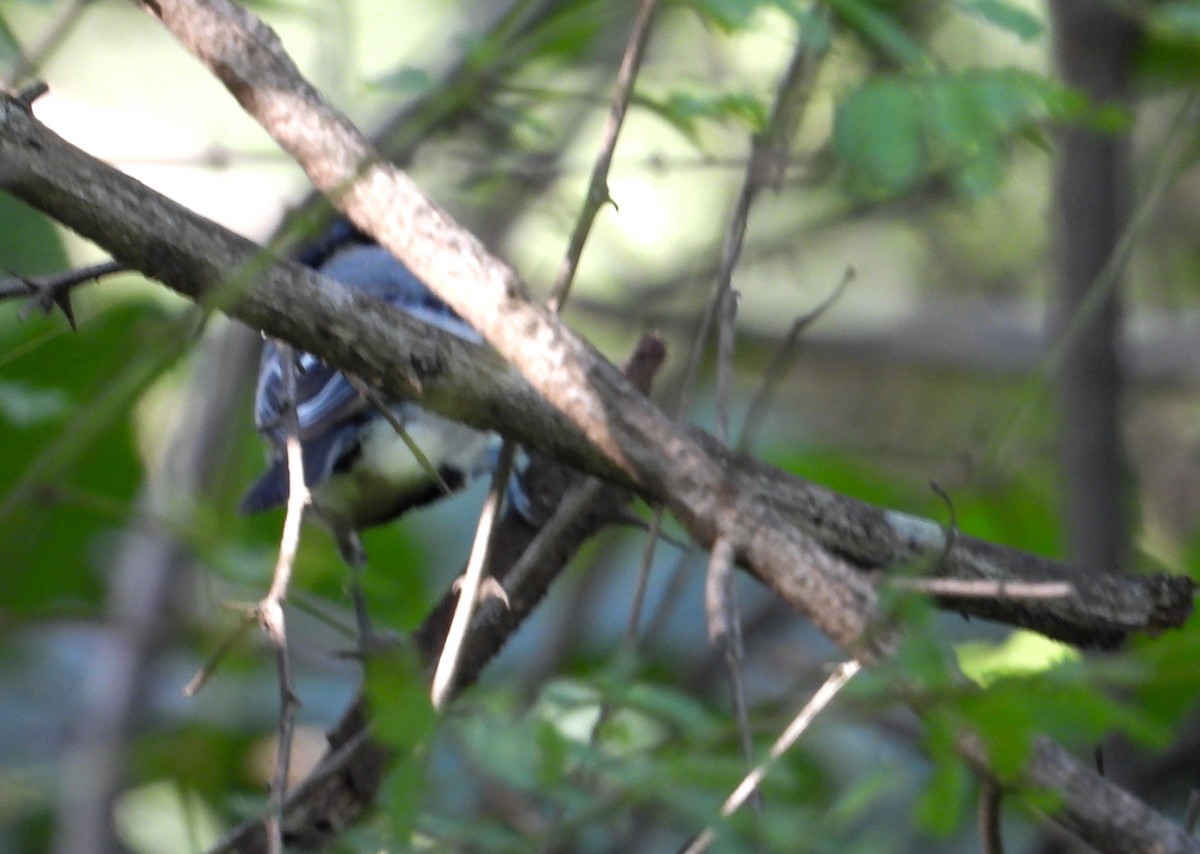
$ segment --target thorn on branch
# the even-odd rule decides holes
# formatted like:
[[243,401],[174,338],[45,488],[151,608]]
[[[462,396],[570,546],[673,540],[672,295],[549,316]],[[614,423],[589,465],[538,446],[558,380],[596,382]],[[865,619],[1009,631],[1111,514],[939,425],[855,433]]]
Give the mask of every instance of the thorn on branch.
[[957,543],[959,532],[954,505],[950,497],[937,482],[930,480],[930,488],[946,505],[949,517],[945,530],[945,546],[934,565],[939,568],[943,567]]
[[125,265],[110,261],[46,277],[16,277],[0,283],[0,301],[28,297],[32,301],[18,315],[23,322],[34,308],[48,315],[57,307],[64,314],[73,332],[78,329],[69,295],[73,289],[87,282],[97,281],[106,276],[126,271]]

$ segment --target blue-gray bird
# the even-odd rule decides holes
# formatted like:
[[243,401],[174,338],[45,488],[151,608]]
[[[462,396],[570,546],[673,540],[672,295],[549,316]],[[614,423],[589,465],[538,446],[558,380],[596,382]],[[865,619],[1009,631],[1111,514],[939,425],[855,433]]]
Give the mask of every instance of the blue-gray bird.
[[[306,483],[311,493],[313,515],[332,531],[342,557],[355,568],[364,562],[358,531],[387,522],[407,511],[458,489],[494,465],[498,440],[493,436],[428,412],[410,401],[393,401],[388,408],[426,460],[422,462],[390,422],[341,373],[310,353],[296,353],[296,407]],[[360,292],[384,300],[422,320],[467,340],[481,342],[480,335],[428,290],[400,261],[378,245],[363,243],[363,238],[343,224],[331,236],[299,258],[322,274]],[[288,495],[288,475],[282,414],[285,401],[280,351],[268,340],[262,352],[255,402],[255,424],[271,446],[270,466],[249,489],[240,506],[244,513],[255,512],[284,504]]]

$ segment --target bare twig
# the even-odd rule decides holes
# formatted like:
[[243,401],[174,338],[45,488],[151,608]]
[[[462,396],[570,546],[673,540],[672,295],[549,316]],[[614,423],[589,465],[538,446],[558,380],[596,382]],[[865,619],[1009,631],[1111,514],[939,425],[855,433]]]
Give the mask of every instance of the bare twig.
[[[732,543],[726,537],[718,537],[712,549],[705,585],[705,601],[709,642],[722,651],[726,663],[740,744],[747,764],[753,760],[753,745],[744,683],[742,634],[741,619],[733,583],[734,555]],[[760,796],[756,792],[751,795],[756,809],[761,808]]]
[[942,578],[918,578],[897,577],[885,579],[888,586],[944,597],[1008,599],[1053,599],[1076,595],[1074,586],[1066,582],[1015,582]]
[[[715,439],[722,445],[729,445],[738,293],[732,287],[733,273],[739,262],[745,239],[751,207],[758,192],[783,172],[772,158],[786,155],[803,113],[814,65],[824,51],[814,52],[803,35],[798,41],[788,68],[780,82],[773,108],[762,137],[752,141],[750,159],[724,239],[713,302],[713,314],[717,323],[716,400]],[[747,763],[752,760],[752,745],[742,669],[742,632],[732,584],[733,546],[723,535],[718,535],[713,547],[706,587],[706,604],[710,640],[723,646],[741,743]],[[752,795],[756,809],[762,806],[759,797],[756,792]]]
[[795,320],[767,366],[760,384],[748,406],[737,444],[738,451],[745,453],[749,452],[764,421],[764,414],[770,403],[779,384],[790,368],[795,358],[801,336],[839,300],[855,277],[854,267],[848,267],[838,285],[817,306]]
[[270,589],[256,609],[256,615],[276,653],[280,698],[276,761],[271,792],[272,812],[268,827],[269,851],[273,854],[281,854],[283,847],[283,822],[296,706],[298,702],[292,682],[285,619],[282,604],[286,598],[300,538],[300,530],[304,512],[311,499],[305,479],[296,403],[295,361],[292,346],[277,340],[280,358],[283,393],[286,404],[282,409],[281,418],[284,430],[289,483],[287,506],[279,552]]
[[630,608],[623,640],[623,645],[627,651],[632,652],[638,647],[638,632],[648,586],[649,575],[660,534],[662,522],[662,513],[661,506],[656,507],[649,524],[638,572],[633,599]]
[[[845,684],[859,672],[861,665],[854,659],[839,665],[771,746],[767,758],[753,769],[739,784],[725,801],[720,813],[723,818],[729,817],[743,805],[758,788],[775,761],[791,748],[816,717],[836,696]],[[715,831],[708,827],[686,847],[681,854],[699,854],[707,849],[715,838]]]
[[110,261],[50,276],[16,278],[0,282],[0,301],[28,297],[32,300],[31,305],[22,311],[21,318],[25,319],[33,306],[46,314],[50,313],[56,306],[62,311],[73,331],[77,327],[69,294],[78,286],[126,270],[126,266]]
[[466,570],[461,579],[458,602],[434,676],[432,686],[432,702],[435,709],[442,708],[454,685],[461,659],[462,650],[484,583],[489,552],[501,503],[504,497],[512,465],[515,447],[506,441],[502,447],[478,522],[476,533]]
[[242,617],[238,622],[237,626],[227,634],[214,651],[183,688],[182,693],[188,697],[195,696],[207,683],[209,679],[224,658],[244,636],[247,630],[256,623],[255,614],[242,608]]
[[57,19],[53,22],[40,41],[33,49],[18,56],[17,60],[3,78],[4,86],[13,86],[29,75],[37,71],[46,60],[69,36],[85,10],[95,0],[76,0],[68,6],[62,9]]
[[979,798],[978,823],[983,854],[1004,854],[1004,849],[1000,823],[1003,792],[998,784],[989,779],[984,779],[981,783]]
[[[605,203],[611,201],[607,182],[618,138],[632,95],[633,87],[644,55],[657,0],[642,0],[629,36],[618,72],[614,92],[606,118],[583,206],[577,219],[553,287],[547,301],[548,308],[556,314],[561,312],[569,295],[586,241],[596,217]],[[656,540],[661,526],[661,511],[657,509],[650,526],[648,539],[640,569],[625,638],[625,645],[632,650],[636,640],[636,629],[646,588]]]
[[[348,381],[379,413],[385,419],[415,458],[422,470],[434,483],[443,495],[449,495],[453,492],[440,473],[413,439],[387,403],[374,389],[352,374],[345,374]],[[418,385],[420,380],[414,380]]]
[[[424,197],[401,172],[378,162],[357,132],[302,81],[273,34],[246,13],[219,0],[160,0],[145,4],[210,65],[221,70],[221,79],[361,226],[371,231],[483,335],[550,407],[550,412],[500,370],[491,389],[472,386],[476,406],[465,420],[477,426],[502,422],[509,434],[594,473],[614,477],[665,503],[697,541],[710,546],[717,535],[717,520],[732,508],[736,516],[725,530],[740,558],[784,600],[810,617],[831,638],[869,660],[890,654],[895,636],[868,632],[880,613],[878,600],[860,569],[885,563],[879,556],[936,554],[945,532],[925,520],[859,504],[731,453],[700,431],[680,427],[633,389],[617,370],[528,297],[519,278]],[[119,259],[144,267],[193,298],[212,291],[230,265],[244,261],[247,245],[74,152],[9,101],[0,100],[0,184],[105,245]],[[414,330],[398,311],[368,311],[338,288],[324,295],[302,271],[266,263],[255,287],[229,306],[231,312],[348,370],[381,369],[421,343],[399,344],[402,329]],[[1200,849],[1180,828],[1108,782],[1092,776],[1053,742],[1038,740],[1023,773],[1023,782],[1058,789],[1064,798],[1059,821],[1109,851],[1126,851],[1156,843],[1181,852]],[[1172,601],[1192,586],[1156,575],[1149,602],[1133,608],[1159,627],[1184,618]],[[967,565],[993,567],[1015,553],[962,536],[945,563],[952,572]],[[436,336],[429,341],[448,359],[487,360],[473,349]],[[963,743],[958,749],[980,774],[990,769],[985,749]],[[1129,614],[1100,607],[1111,633],[1128,634]],[[63,179],[86,161],[73,180],[86,187],[92,208],[78,203],[79,191]],[[430,407],[453,417],[464,410],[431,393]],[[110,193],[121,200],[97,222],[95,201]],[[1133,584],[1120,574],[1090,582],[1094,589]],[[1021,569],[1061,566],[1021,554]],[[436,383],[443,392],[459,381],[449,370]],[[400,383],[382,373],[379,384],[386,392]],[[136,197],[138,217],[120,215]],[[329,330],[354,330],[352,342]],[[830,546],[836,532],[843,546]]]
[[607,184],[608,175],[620,130],[627,110],[633,87],[644,53],[657,0],[642,0],[619,68],[614,96],[607,116],[597,157],[591,176],[585,201],[572,233],[569,244],[547,304],[551,311],[558,312],[566,301],[588,236],[596,216],[605,204],[611,200]]

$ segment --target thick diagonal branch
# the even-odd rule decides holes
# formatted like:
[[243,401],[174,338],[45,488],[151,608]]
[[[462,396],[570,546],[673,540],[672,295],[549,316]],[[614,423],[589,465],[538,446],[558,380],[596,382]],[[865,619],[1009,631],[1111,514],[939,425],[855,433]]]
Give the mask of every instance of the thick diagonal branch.
[[[0,104],[0,184],[105,246],[115,257],[200,300],[219,301],[233,315],[323,356],[393,393],[417,396],[428,406],[480,426],[489,426],[593,473],[623,481],[670,508],[698,542],[708,547],[719,533],[728,538],[739,561],[840,644],[868,662],[888,650],[887,636],[867,632],[877,619],[877,597],[862,567],[938,557],[944,548],[942,531],[931,523],[850,501],[726,450],[703,432],[678,426],[631,386],[612,365],[529,297],[518,277],[421,193],[402,172],[379,162],[358,132],[299,77],[272,32],[241,9],[218,1],[156,3],[151,9],[202,60],[359,225],[371,232],[477,328],[516,371],[493,362],[486,383],[477,369],[489,359],[470,347],[427,335],[428,341],[411,340],[418,327],[397,312],[375,307],[306,273],[268,261],[251,245],[212,226],[85,156],[39,126],[17,100]],[[1144,627],[1178,624],[1190,610],[1191,582],[1159,579],[1134,597]],[[1125,851],[1130,815],[1116,816],[1093,807],[1102,800],[1071,789],[1063,793],[1065,816],[1107,838],[1106,850]],[[958,536],[943,565],[988,574],[1007,553],[999,548]],[[1138,803],[1137,825],[1173,851],[1199,850],[1177,827]],[[1100,606],[1097,639],[1111,642],[1131,630],[1123,609]],[[1016,555],[1016,565],[1045,567],[1054,581],[1054,563]],[[1092,631],[1068,610],[1066,633]],[[1029,784],[1048,785],[1035,762],[1028,770]],[[230,273],[246,285],[229,293]],[[422,378],[419,390],[404,381],[413,373]],[[1113,576],[1115,588],[1124,589],[1125,577]]]

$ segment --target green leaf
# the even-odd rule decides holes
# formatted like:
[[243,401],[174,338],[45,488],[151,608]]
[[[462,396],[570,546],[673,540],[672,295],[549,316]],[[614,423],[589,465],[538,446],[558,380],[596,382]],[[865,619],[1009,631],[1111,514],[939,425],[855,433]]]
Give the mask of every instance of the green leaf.
[[865,0],[831,0],[830,6],[837,14],[863,41],[872,46],[898,66],[910,72],[920,72],[932,70],[933,65],[922,45],[911,37],[899,21],[880,7]]
[[955,650],[961,670],[976,683],[985,687],[1006,676],[1035,674],[1047,671],[1067,661],[1079,660],[1079,652],[1072,647],[1030,631],[1014,631],[1003,643],[998,645],[979,641],[964,642],[956,646]]
[[932,832],[944,835],[951,833],[960,823],[966,809],[968,798],[969,772],[954,750],[959,727],[953,716],[934,711],[924,717],[927,729],[926,742],[927,750],[933,762],[932,775],[917,804],[916,815],[920,824]]
[[760,7],[780,5],[776,0],[681,0],[680,5],[689,6],[706,21],[722,31],[728,33],[745,28]]
[[1194,714],[1200,694],[1200,671],[1195,662],[1195,651],[1200,643],[1200,621],[1193,619],[1185,628],[1155,639],[1142,639],[1135,642],[1136,659],[1145,669],[1144,677],[1135,688],[1141,712],[1157,725],[1166,728],[1176,726],[1186,715]]
[[57,229],[48,218],[11,196],[0,193],[0,221],[5,225],[0,234],[0,275],[33,275],[57,272],[67,267],[69,263]]
[[0,598],[11,610],[28,612],[90,601],[100,590],[98,577],[87,570],[97,551],[97,539],[120,523],[142,473],[141,462],[134,452],[129,415],[136,401],[149,385],[171,366],[192,339],[195,324],[166,319],[158,306],[127,301],[97,314],[87,294],[81,294],[81,332],[72,336],[61,318],[33,318],[8,337],[0,327],[6,383],[33,389],[53,387],[79,405],[60,426],[51,431],[18,429],[16,423],[0,417],[0,443],[8,463],[0,468],[0,541],[5,542],[7,558],[31,570],[0,575]]
[[870,198],[882,198],[909,191],[935,174],[946,174],[964,194],[977,195],[994,189],[1003,178],[1004,149],[1009,140],[1048,114],[1048,101],[1056,90],[1036,75],[1010,69],[969,71],[951,74],[888,77],[869,80],[840,100],[835,116],[834,147],[846,167],[851,190]]
[[638,682],[620,697],[622,702],[649,715],[683,733],[692,740],[712,737],[723,723],[705,706],[690,695],[672,687],[646,682]]
[[368,658],[365,688],[373,713],[373,728],[376,736],[403,756],[420,753],[434,732],[438,719],[431,702],[427,684],[415,652],[407,647],[399,647],[387,654]]
[[960,0],[958,5],[966,12],[1011,32],[1023,41],[1031,41],[1043,35],[1046,31],[1043,22],[1034,14],[1022,6],[1003,0]]
[[1017,776],[1029,755],[1035,730],[1035,709],[1030,697],[1024,694],[1025,683],[1021,680],[1010,680],[994,690],[966,695],[959,700],[958,707],[974,730],[983,739],[991,766],[1001,781],[1011,781]]
[[833,138],[836,151],[849,168],[852,188],[860,194],[871,197],[881,197],[896,194],[914,187],[923,175],[925,160],[921,96],[917,87],[910,81],[898,79],[882,79],[865,85],[849,95],[838,105]]
[[766,123],[766,110],[758,99],[748,93],[707,96],[684,93],[672,93],[664,102],[639,95],[638,103],[658,115],[673,126],[682,134],[694,142],[698,141],[699,125],[703,122],[725,123],[730,122],[738,123],[752,132],[758,132]]
[[1200,4],[1193,0],[1177,0],[1177,2],[1155,4],[1148,8],[1149,17],[1148,28],[1153,32],[1175,39],[1193,42],[1200,42]]
[[408,65],[402,65],[386,74],[370,81],[368,85],[374,89],[412,96],[424,95],[432,91],[439,81],[426,69]]
[[613,7],[602,0],[577,0],[573,2],[557,4],[551,13],[542,17],[534,28],[509,44],[480,45],[480,50],[471,50],[470,57],[471,64],[480,67],[492,64],[491,52],[497,50],[513,52],[530,60],[551,60],[564,63],[580,59],[582,55],[594,46],[599,35],[610,22],[613,15]]
[[1200,49],[1189,41],[1179,40],[1163,34],[1150,31],[1142,41],[1137,52],[1136,63],[1140,76],[1160,86],[1192,86],[1195,80],[1200,77]]

